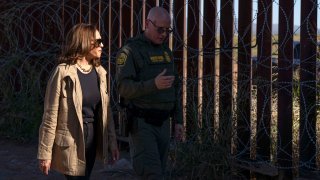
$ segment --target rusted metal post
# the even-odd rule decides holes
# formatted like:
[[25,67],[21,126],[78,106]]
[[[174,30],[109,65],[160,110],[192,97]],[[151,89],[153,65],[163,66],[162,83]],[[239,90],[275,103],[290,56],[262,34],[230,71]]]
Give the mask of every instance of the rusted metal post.
[[[180,77],[182,80],[183,85],[182,86],[182,94],[180,98],[182,103],[183,111],[184,126],[186,126],[185,110],[186,100],[186,71],[183,69],[186,69],[186,51],[185,47],[187,44],[186,20],[186,0],[182,1],[174,1],[173,4],[173,15],[174,13],[173,20],[174,29],[173,40],[173,52],[174,56],[175,64],[177,67]],[[171,129],[174,131],[174,128]]]
[[232,98],[232,77],[233,55],[232,51],[234,34],[233,33],[234,18],[233,16],[234,0],[221,0],[221,7],[223,7],[221,10],[221,16],[220,39],[220,46],[221,50],[220,55],[220,61],[219,65],[220,67],[219,90],[219,140],[221,144],[225,147],[228,152],[230,152],[231,145],[232,117],[232,105],[233,107]]
[[[216,69],[215,62],[216,58],[215,57],[216,30],[216,1],[216,0],[212,1],[204,1],[203,24],[203,36],[202,34],[203,42],[203,82],[204,87],[203,92],[203,99],[202,114],[204,122],[203,121],[203,126],[207,127],[214,130],[215,112],[215,104],[216,88],[215,73]],[[213,139],[214,133],[212,130],[210,135]]]
[[131,6],[132,16],[132,31],[131,33],[132,37],[136,35],[141,33],[142,31],[142,2],[134,0],[131,0]]
[[[90,0],[89,3],[90,10],[89,17],[89,23],[94,24],[92,25],[96,25],[96,26],[100,32],[101,33],[102,33],[101,24],[101,0]],[[104,41],[104,45],[106,45],[106,41]]]
[[188,24],[188,35],[187,66],[187,96],[186,113],[186,117],[187,125],[186,127],[187,135],[193,135],[197,132],[199,127],[198,120],[198,97],[197,86],[198,80],[197,76],[198,70],[199,43],[198,44],[199,34],[199,25],[198,21],[199,17],[199,0],[188,1],[188,20],[187,18]]
[[257,42],[258,47],[257,54],[258,52],[257,61],[258,65],[257,66],[257,102],[257,142],[256,157],[258,161],[270,161],[270,133],[271,111],[271,102],[272,80],[272,70],[271,59],[272,53],[271,49],[272,45],[272,0],[261,0],[258,1]]
[[91,0],[80,0],[80,4],[79,2],[80,8],[80,22],[85,23],[90,23],[90,14],[91,16],[90,8],[90,4]]
[[294,1],[292,0],[280,0],[279,3],[280,7],[279,16],[279,28],[278,57],[278,138],[277,159],[280,169],[283,167],[285,177],[292,179],[292,169],[287,167],[292,167],[292,105],[293,101],[292,92],[292,75],[293,51],[293,19]]
[[239,31],[238,36],[238,74],[237,97],[237,156],[246,159],[250,159],[250,146],[251,124],[251,87],[252,83],[251,78],[252,71],[251,66],[252,63],[251,58],[251,44],[252,38],[251,34],[252,24],[252,0],[243,0],[239,2],[239,12],[238,27]]
[[[72,1],[64,0],[63,3],[63,9],[62,16],[63,28],[64,32],[63,36],[66,37],[66,33],[71,29],[71,27],[77,23],[79,23],[81,22],[80,5],[80,0],[76,1]],[[73,10],[72,12],[70,11]]]
[[301,1],[301,35],[300,33],[301,41],[300,77],[300,128],[299,151],[300,149],[299,158],[301,167],[299,173],[300,175],[305,174],[307,175],[306,171],[316,170],[316,112],[316,63],[317,41],[317,0],[310,0],[308,1]]
[[197,94],[198,92],[197,99],[197,123],[199,128],[202,128],[203,126],[203,108],[203,64],[203,40],[202,36],[203,32],[203,18],[202,13],[200,10],[201,6],[203,6],[203,1],[198,1],[198,45],[198,55],[197,59],[198,63],[197,64],[198,68],[197,79],[198,79],[197,86]]
[[132,17],[131,16],[131,1],[127,1],[121,0],[120,3],[120,28],[119,28],[121,33],[120,34],[119,46],[121,47],[125,41],[129,38],[130,38],[131,31],[133,24],[131,21]]
[[[121,44],[120,45],[119,35],[120,17],[119,12],[120,8],[120,4],[119,1],[109,1],[109,27],[108,25],[109,31],[109,57],[108,67],[109,77],[109,88],[111,88],[111,83],[113,79],[114,78],[110,75],[114,75],[116,71],[115,62],[115,58],[116,54],[119,49]],[[110,93],[112,97],[117,97],[117,92],[116,94],[115,89],[110,89]],[[116,9],[119,11],[114,11],[114,9]]]

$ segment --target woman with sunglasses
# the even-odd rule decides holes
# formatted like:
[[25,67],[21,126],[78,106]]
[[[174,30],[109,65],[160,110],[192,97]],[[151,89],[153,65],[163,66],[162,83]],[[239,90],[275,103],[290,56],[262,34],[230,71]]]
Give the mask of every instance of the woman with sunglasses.
[[89,179],[95,162],[96,157],[106,162],[108,161],[108,148],[110,148],[113,162],[119,159],[119,152],[117,146],[115,130],[109,100],[109,96],[107,90],[107,74],[105,70],[101,65],[100,59],[103,46],[100,33],[93,25],[87,24],[77,24],[68,32],[65,43],[64,49],[56,67],[50,77],[47,86],[44,103],[44,112],[39,131],[39,139],[38,150],[39,168],[46,176],[51,168],[65,175],[66,179]]

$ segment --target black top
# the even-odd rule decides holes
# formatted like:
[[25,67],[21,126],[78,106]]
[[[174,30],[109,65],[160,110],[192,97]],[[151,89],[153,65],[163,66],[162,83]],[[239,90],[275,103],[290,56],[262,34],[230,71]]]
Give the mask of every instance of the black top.
[[93,122],[97,118],[96,116],[98,109],[98,105],[100,104],[101,98],[99,88],[98,78],[96,70],[93,67],[93,70],[87,74],[82,73],[78,68],[77,73],[80,81],[82,92],[83,97],[82,108],[83,121],[84,123]]

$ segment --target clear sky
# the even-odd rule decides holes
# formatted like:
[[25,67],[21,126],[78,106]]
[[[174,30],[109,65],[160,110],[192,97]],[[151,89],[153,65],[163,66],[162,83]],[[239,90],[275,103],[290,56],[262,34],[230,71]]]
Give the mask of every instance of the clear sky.
[[[301,1],[302,0],[294,0],[294,14],[295,14],[293,18],[294,18],[294,25],[296,26],[300,26],[301,23],[300,22]],[[279,20],[279,0],[274,0],[273,3],[273,24],[278,24]],[[317,10],[317,22],[319,28],[320,22],[320,10],[318,5]],[[258,2],[257,0],[255,1],[253,1],[253,6],[255,12],[257,10]],[[237,11],[238,7],[238,1],[240,0],[235,0],[235,8]]]
[[[294,0],[294,14],[295,14],[293,18],[294,20],[294,26],[299,27],[301,23],[300,22],[301,1],[303,0]],[[278,24],[279,22],[279,0],[273,0],[273,24]],[[253,13],[252,17],[255,18],[256,18],[256,15],[258,7],[258,0],[254,0],[253,3]],[[234,14],[236,20],[238,16],[238,5],[240,0],[234,0]],[[318,3],[317,12],[317,22],[318,30],[320,27],[320,6]],[[221,9],[220,6],[220,1],[222,0],[217,0],[217,5],[218,15],[217,13],[219,20],[220,18],[220,14],[219,10]],[[204,0],[200,0],[200,6],[202,13],[203,11],[203,1],[206,1]],[[253,19],[254,21],[254,23],[256,23],[256,19]],[[202,24],[199,26],[202,27]],[[294,31],[296,30],[295,28]]]
[[[298,11],[299,15],[294,16],[294,25],[300,25],[300,14],[301,4],[301,0],[294,0],[294,13],[296,14]],[[278,24],[279,20],[279,0],[274,0],[273,3],[273,24]],[[253,17],[255,17],[254,14],[258,13],[257,12],[258,6],[258,0],[254,1],[253,0]],[[235,6],[235,13],[237,17],[238,15],[238,6],[239,0],[234,0]],[[218,8],[220,5],[220,0],[218,0]]]
[[[300,18],[301,4],[301,0],[294,0],[294,15],[295,13],[294,20],[294,25],[299,26],[300,26]],[[273,24],[278,24],[279,20],[279,0],[273,0]],[[255,14],[257,12],[258,6],[258,0],[254,0],[256,1],[253,1],[253,14]],[[234,0],[234,3],[235,15],[238,16],[238,4],[240,0]],[[320,10],[319,5],[317,9],[318,13],[318,28],[320,24]],[[220,9],[220,0],[217,0],[218,9]],[[254,15],[252,16],[255,17]]]

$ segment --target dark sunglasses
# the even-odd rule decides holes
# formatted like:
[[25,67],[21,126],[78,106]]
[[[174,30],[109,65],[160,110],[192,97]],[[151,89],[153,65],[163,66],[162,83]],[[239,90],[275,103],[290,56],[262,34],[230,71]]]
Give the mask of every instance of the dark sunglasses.
[[173,29],[172,28],[168,28],[160,27],[156,25],[155,24],[154,22],[149,19],[148,19],[153,25],[153,26],[157,28],[157,32],[160,34],[163,34],[165,31],[168,35],[169,34],[173,32]]
[[95,46],[93,47],[99,47],[103,42],[103,40],[101,39],[96,39],[93,45]]

